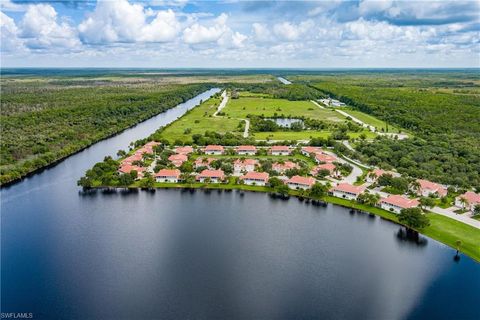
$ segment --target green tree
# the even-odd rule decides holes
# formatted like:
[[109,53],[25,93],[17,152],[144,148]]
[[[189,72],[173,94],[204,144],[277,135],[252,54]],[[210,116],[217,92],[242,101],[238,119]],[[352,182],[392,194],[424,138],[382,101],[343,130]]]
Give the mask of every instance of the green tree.
[[319,183],[315,183],[311,188],[308,193],[310,196],[317,197],[322,197],[326,195],[328,191],[328,187],[326,185]]
[[399,222],[405,225],[409,228],[414,229],[422,229],[430,225],[430,221],[429,220],[422,212],[420,208],[409,208],[407,209],[402,209],[398,217]]
[[429,208],[433,208],[435,205],[436,204],[434,199],[430,197],[422,197],[419,199],[420,205],[424,211],[427,207]]

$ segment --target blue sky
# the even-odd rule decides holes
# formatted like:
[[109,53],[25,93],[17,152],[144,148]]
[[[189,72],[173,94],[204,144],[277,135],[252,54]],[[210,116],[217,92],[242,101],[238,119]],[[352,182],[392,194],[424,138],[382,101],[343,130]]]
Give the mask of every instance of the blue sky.
[[480,67],[480,1],[212,1],[158,0],[147,1],[119,0],[73,1],[0,0],[1,48],[1,67],[229,67],[319,68],[354,67]]

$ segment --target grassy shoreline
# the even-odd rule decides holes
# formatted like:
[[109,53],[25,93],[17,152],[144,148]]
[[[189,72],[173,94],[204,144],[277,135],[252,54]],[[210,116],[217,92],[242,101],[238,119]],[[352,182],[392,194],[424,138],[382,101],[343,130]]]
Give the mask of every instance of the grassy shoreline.
[[[421,230],[417,230],[419,233],[444,244],[456,250],[456,241],[461,240],[462,244],[458,250],[468,256],[477,262],[480,262],[480,230],[447,217],[430,212],[426,213],[429,218],[431,225]],[[255,186],[234,184],[230,183],[226,184],[213,184],[195,183],[191,184],[173,183],[155,183],[154,189],[188,189],[231,190],[240,190],[254,192],[275,193],[274,189],[269,187]],[[331,196],[326,196],[318,198],[301,195],[299,191],[290,190],[289,195],[327,202],[332,204],[363,211],[379,216],[384,219],[403,225],[399,222],[396,214],[377,207],[372,207],[352,201]],[[120,187],[112,187],[104,186],[102,187],[95,187],[91,189],[102,189],[106,188],[113,189],[126,189]],[[129,189],[141,189],[137,182],[126,188]]]

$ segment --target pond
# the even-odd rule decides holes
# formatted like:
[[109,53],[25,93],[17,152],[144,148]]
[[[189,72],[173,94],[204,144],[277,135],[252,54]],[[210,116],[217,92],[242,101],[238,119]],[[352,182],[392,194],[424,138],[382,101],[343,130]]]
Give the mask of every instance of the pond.
[[295,123],[299,123],[303,125],[303,121],[302,119],[294,118],[267,118],[264,120],[269,120],[273,121],[278,125],[285,128],[289,128]]

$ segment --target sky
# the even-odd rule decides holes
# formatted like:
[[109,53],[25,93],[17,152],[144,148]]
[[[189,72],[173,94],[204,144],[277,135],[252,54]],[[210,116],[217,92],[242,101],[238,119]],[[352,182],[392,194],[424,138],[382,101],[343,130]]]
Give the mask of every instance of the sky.
[[123,0],[72,1],[0,0],[1,50],[0,67],[106,67],[187,68],[192,67],[215,68],[384,68],[425,67],[429,68],[480,67],[480,1],[337,1],[206,1],[160,0],[145,1]]

